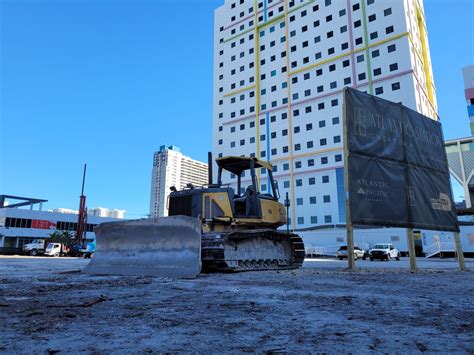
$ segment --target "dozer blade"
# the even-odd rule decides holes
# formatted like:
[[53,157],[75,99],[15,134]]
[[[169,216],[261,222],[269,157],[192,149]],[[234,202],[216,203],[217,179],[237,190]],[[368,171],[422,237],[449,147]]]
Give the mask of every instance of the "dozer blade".
[[94,228],[96,235],[97,249],[90,262],[83,271],[90,274],[149,276],[181,278],[195,278],[201,271],[201,225],[199,219],[183,216],[166,217],[116,222],[110,222],[102,223]]

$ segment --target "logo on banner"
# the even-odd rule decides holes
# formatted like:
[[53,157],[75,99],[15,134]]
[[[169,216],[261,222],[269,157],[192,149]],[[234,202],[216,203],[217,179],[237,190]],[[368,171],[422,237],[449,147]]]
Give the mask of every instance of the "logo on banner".
[[451,211],[452,208],[451,201],[448,194],[444,193],[440,193],[438,198],[431,198],[431,200],[432,208],[437,210],[446,211]]
[[356,183],[360,186],[357,189],[357,194],[361,195],[365,195],[364,198],[373,201],[382,201],[389,197],[388,189],[389,189],[388,183],[382,181],[376,180],[362,179],[358,179]]

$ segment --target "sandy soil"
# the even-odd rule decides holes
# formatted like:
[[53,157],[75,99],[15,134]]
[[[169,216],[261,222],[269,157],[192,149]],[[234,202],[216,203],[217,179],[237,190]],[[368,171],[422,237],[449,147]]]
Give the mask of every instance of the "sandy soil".
[[[431,267],[414,274],[408,274],[406,260],[399,262],[358,262],[359,271],[346,272],[344,262],[329,260],[309,260],[301,270],[202,275],[194,280],[177,280],[142,277],[109,277],[84,275],[78,272],[89,261],[81,259],[0,257],[0,353],[65,352],[107,353],[112,352],[311,352],[474,352],[474,272],[456,272],[456,261],[419,261],[420,267]],[[467,265],[474,270],[474,262]]]

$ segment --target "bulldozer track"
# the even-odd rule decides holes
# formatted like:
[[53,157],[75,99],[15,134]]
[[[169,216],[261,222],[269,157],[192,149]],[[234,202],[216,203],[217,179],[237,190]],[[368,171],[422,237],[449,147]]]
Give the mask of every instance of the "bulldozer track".
[[[293,269],[301,267],[303,263],[305,254],[304,244],[302,238],[296,234],[281,232],[269,229],[257,229],[255,230],[245,230],[220,233],[210,233],[202,235],[202,247],[201,251],[202,269],[205,272],[236,272],[264,270],[278,270]],[[265,249],[265,243],[272,243],[280,247],[280,254],[268,255],[262,256],[260,251]],[[239,248],[243,249],[246,243],[254,243],[257,247],[252,250],[239,253]],[[273,248],[267,248],[268,254],[271,254]]]

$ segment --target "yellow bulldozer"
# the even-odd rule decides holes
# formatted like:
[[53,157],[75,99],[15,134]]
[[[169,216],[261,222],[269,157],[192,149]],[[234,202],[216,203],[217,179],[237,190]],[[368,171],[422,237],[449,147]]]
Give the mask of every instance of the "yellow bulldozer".
[[[239,157],[229,156],[216,159],[218,174],[217,184],[212,182],[212,169],[209,174],[209,183],[201,188],[190,185],[179,191],[173,187],[168,200],[169,217],[103,223],[95,228],[97,247],[96,254],[84,271],[95,274],[147,275],[154,276],[191,278],[201,272],[222,271],[243,271],[298,268],[302,265],[305,253],[304,243],[298,235],[277,229],[287,223],[285,206],[278,202],[279,194],[277,183],[273,180],[271,164],[252,157]],[[223,171],[234,174],[237,180],[237,190],[222,182]],[[269,189],[264,193],[259,190],[259,175],[267,175]],[[241,185],[247,181],[245,189]]]

